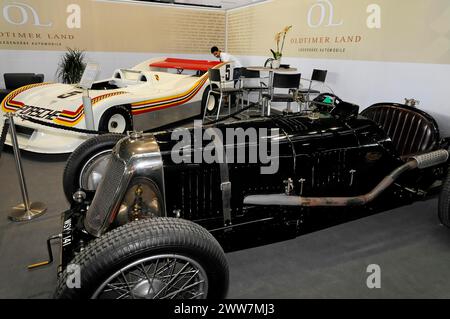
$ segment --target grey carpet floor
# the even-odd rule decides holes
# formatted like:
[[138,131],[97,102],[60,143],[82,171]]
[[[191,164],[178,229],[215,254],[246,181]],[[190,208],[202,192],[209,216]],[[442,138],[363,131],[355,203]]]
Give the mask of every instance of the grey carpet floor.
[[[413,298],[450,298],[450,230],[440,225],[437,216],[437,199],[432,199],[330,228],[290,240],[227,254],[230,268],[230,281],[229,298]],[[60,232],[60,213],[68,207],[63,195],[61,184],[64,160],[59,158],[25,156],[23,163],[31,200],[45,202],[48,206],[48,213],[30,222],[18,223],[10,222],[7,217],[11,207],[22,201],[12,154],[7,151],[0,160],[0,298],[47,298],[51,296],[56,283],[56,264],[28,272],[26,265],[46,259],[45,241],[48,236]],[[365,271],[370,263],[381,266],[381,289],[369,289],[365,283],[369,274]],[[54,245],[55,258],[58,259],[58,245]]]

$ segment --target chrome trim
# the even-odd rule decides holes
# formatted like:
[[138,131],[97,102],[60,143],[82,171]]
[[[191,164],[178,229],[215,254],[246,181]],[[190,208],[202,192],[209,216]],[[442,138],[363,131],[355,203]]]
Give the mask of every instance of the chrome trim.
[[139,177],[146,177],[154,182],[161,194],[163,202],[162,201],[163,216],[167,216],[165,203],[166,203],[164,175],[164,166],[159,146],[153,134],[147,133],[149,134],[144,134],[140,137],[123,139],[116,144],[115,151],[116,156],[127,162],[127,169],[132,174],[132,178]]
[[125,138],[119,141],[114,148],[111,156],[118,160],[123,162],[125,166],[125,170],[120,180],[119,186],[114,192],[114,194],[108,207],[108,211],[103,213],[101,222],[101,226],[95,226],[91,221],[95,220],[96,216],[91,214],[97,214],[97,219],[102,212],[93,211],[93,207],[96,207],[95,201],[103,198],[101,192],[106,186],[104,184],[105,179],[100,183],[96,193],[87,213],[84,223],[86,230],[92,235],[98,237],[105,233],[109,227],[114,221],[115,215],[119,210],[123,199],[130,184],[134,178],[143,177],[152,180],[160,192],[163,201],[161,204],[162,212],[162,216],[167,216],[166,207],[164,177],[163,163],[159,146],[153,134],[144,134],[136,138]]

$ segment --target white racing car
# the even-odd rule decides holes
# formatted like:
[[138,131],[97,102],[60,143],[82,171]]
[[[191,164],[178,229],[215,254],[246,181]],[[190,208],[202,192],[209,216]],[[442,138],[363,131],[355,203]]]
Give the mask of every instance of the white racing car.
[[[222,68],[226,78],[230,73],[230,66],[216,61],[195,60],[168,58],[159,58],[145,61],[130,69],[119,69],[115,71],[112,78],[95,82],[89,92],[92,103],[95,129],[102,132],[123,133],[132,130],[147,131],[189,118],[201,115],[206,105],[209,88],[207,69],[212,68]],[[24,86],[10,93],[1,103],[2,117],[0,117],[0,131],[4,121],[6,112],[14,112],[23,117],[14,117],[18,137],[20,149],[38,153],[69,153],[92,135],[73,131],[71,128],[86,129],[84,110],[82,99],[83,91],[76,85],[53,83],[40,83]],[[214,112],[218,104],[215,98],[209,98],[207,111]],[[6,140],[6,144],[12,145],[9,135]],[[186,69],[190,74],[183,74]]]

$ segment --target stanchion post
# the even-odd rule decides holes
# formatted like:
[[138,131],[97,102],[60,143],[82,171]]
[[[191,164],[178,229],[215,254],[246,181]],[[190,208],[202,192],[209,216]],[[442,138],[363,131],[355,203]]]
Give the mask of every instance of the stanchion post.
[[94,123],[94,116],[92,108],[92,102],[89,96],[89,90],[92,86],[99,72],[99,68],[98,64],[89,62],[86,66],[82,76],[80,80],[79,87],[83,88],[83,94],[82,98],[84,110],[85,120],[86,126],[88,130],[95,130]]
[[89,96],[89,90],[87,89],[83,89],[83,94],[82,98],[84,110],[85,120],[86,126],[88,130],[93,130],[95,129],[94,124],[94,117],[92,107],[92,102]]
[[38,202],[31,203],[29,200],[28,191],[26,185],[20,154],[20,151],[17,139],[17,135],[16,131],[13,117],[12,113],[6,113],[9,120],[10,128],[9,126],[12,141],[16,167],[19,179],[20,186],[23,199],[23,203],[16,206],[12,208],[12,211],[9,216],[8,216],[10,220],[18,222],[21,221],[28,221],[40,216],[46,212],[47,208],[44,203]]

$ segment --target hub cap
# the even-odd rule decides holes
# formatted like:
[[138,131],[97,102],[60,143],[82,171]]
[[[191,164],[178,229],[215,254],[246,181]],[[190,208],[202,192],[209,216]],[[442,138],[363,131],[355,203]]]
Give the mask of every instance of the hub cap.
[[126,120],[122,114],[115,114],[109,119],[108,124],[108,132],[113,133],[124,133],[126,129]]
[[213,111],[216,103],[216,98],[212,95],[211,95],[208,101],[207,108],[208,111]]

